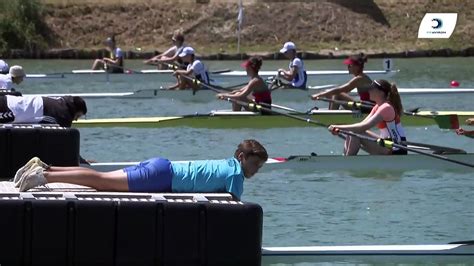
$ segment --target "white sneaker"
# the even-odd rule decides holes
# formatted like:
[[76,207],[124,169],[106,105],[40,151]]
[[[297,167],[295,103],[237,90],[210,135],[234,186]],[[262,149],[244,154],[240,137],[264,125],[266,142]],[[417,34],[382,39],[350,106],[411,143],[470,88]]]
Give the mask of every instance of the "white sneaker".
[[24,192],[30,189],[35,187],[40,186],[47,184],[47,180],[44,176],[44,169],[40,166],[35,166],[24,173],[24,175],[20,178],[19,185],[19,190],[20,192]]
[[13,180],[15,187],[17,187],[18,188],[20,184],[19,181],[24,173],[35,166],[40,166],[45,169],[49,168],[49,166],[45,163],[41,161],[38,157],[34,157],[28,161],[24,166],[19,169],[18,170],[15,175]]

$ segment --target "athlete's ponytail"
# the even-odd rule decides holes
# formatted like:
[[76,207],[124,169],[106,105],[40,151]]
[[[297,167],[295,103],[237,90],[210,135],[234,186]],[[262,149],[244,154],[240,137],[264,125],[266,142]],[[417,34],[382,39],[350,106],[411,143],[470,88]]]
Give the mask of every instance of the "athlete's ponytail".
[[396,87],[395,83],[391,83],[385,80],[379,79],[381,80],[374,80],[372,86],[374,86],[385,93],[385,99],[388,100],[395,110],[396,113],[400,116],[401,116],[403,112],[403,108],[400,96],[398,92],[397,85]]
[[395,83],[392,83],[390,89],[390,91],[387,96],[388,101],[389,101],[394,108],[396,113],[400,116],[403,114],[403,108],[400,95],[399,94],[397,87]]

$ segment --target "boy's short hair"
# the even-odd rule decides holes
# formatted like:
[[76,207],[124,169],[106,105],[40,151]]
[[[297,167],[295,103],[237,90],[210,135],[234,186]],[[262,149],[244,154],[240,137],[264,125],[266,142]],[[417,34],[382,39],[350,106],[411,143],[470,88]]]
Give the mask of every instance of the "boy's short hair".
[[234,154],[234,156],[236,159],[241,152],[243,153],[245,157],[247,157],[251,155],[259,157],[262,161],[266,161],[268,159],[268,155],[266,149],[256,140],[252,139],[248,139],[241,142],[238,146]]

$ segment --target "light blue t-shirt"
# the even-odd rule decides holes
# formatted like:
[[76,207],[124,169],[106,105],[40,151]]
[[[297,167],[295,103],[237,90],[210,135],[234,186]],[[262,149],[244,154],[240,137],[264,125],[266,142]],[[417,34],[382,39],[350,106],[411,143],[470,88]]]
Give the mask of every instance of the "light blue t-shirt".
[[172,184],[172,192],[192,192],[205,193],[228,192],[240,199],[243,192],[244,175],[238,159],[232,158],[228,159],[220,160],[205,160],[185,162],[172,162],[172,169],[173,173]]

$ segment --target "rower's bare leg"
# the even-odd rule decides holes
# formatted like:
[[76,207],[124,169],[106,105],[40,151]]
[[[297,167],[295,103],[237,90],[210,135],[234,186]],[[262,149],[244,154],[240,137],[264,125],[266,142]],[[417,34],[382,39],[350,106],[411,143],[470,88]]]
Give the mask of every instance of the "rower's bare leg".
[[66,167],[56,166],[50,166],[47,170],[51,172],[58,172],[75,171],[81,170],[86,171],[96,171],[90,168],[77,166]]
[[166,70],[169,68],[167,66],[163,64],[157,63],[156,66],[157,70]]
[[[345,101],[354,101],[352,97],[351,97],[346,93],[339,93],[341,94],[333,95],[332,99],[334,100]],[[340,107],[340,105],[336,103],[332,102],[329,105],[329,109],[332,110],[338,110]]]
[[[368,153],[372,155],[387,155],[391,153],[390,150],[382,146],[375,142],[369,140],[361,139],[357,137],[353,136],[347,136],[344,148],[344,154],[349,156],[353,155],[357,155],[358,152],[361,148]],[[379,138],[373,132],[369,131],[360,134],[375,138]]]
[[344,155],[346,156],[350,156],[357,155],[360,149],[360,138],[359,138],[352,136],[347,136],[345,141],[344,148]]
[[179,83],[176,83],[176,84],[167,88],[169,90],[175,90],[179,88]]
[[232,111],[241,111],[243,106],[237,103],[233,102],[232,105]]
[[91,187],[100,191],[129,191],[128,184],[127,174],[122,170],[118,170],[110,172],[100,172],[90,169],[85,168],[69,171],[52,171],[48,170],[44,171],[44,176],[49,183],[60,182],[86,186]]
[[104,64],[103,60],[99,59],[96,59],[93,64],[92,69],[93,70],[99,70],[104,69]]
[[192,84],[192,82],[186,78],[180,77],[179,75],[178,82],[179,86],[178,87],[179,90],[184,90],[190,88],[191,88]]
[[361,142],[360,147],[368,153],[372,155],[387,155],[391,154],[391,151],[389,149],[379,145],[379,144],[372,141],[366,140],[361,140]]
[[[232,102],[232,111],[242,111],[242,109],[249,111],[253,111],[248,108],[248,106],[243,106],[235,102]],[[245,97],[238,97],[240,98],[235,98],[235,100],[248,103],[248,102],[252,101],[249,98]]]
[[166,89],[171,90],[176,90],[181,89],[181,85],[182,87],[181,83],[183,82],[183,78],[180,77],[182,76],[177,75],[176,77],[177,83],[172,86],[171,86]]

